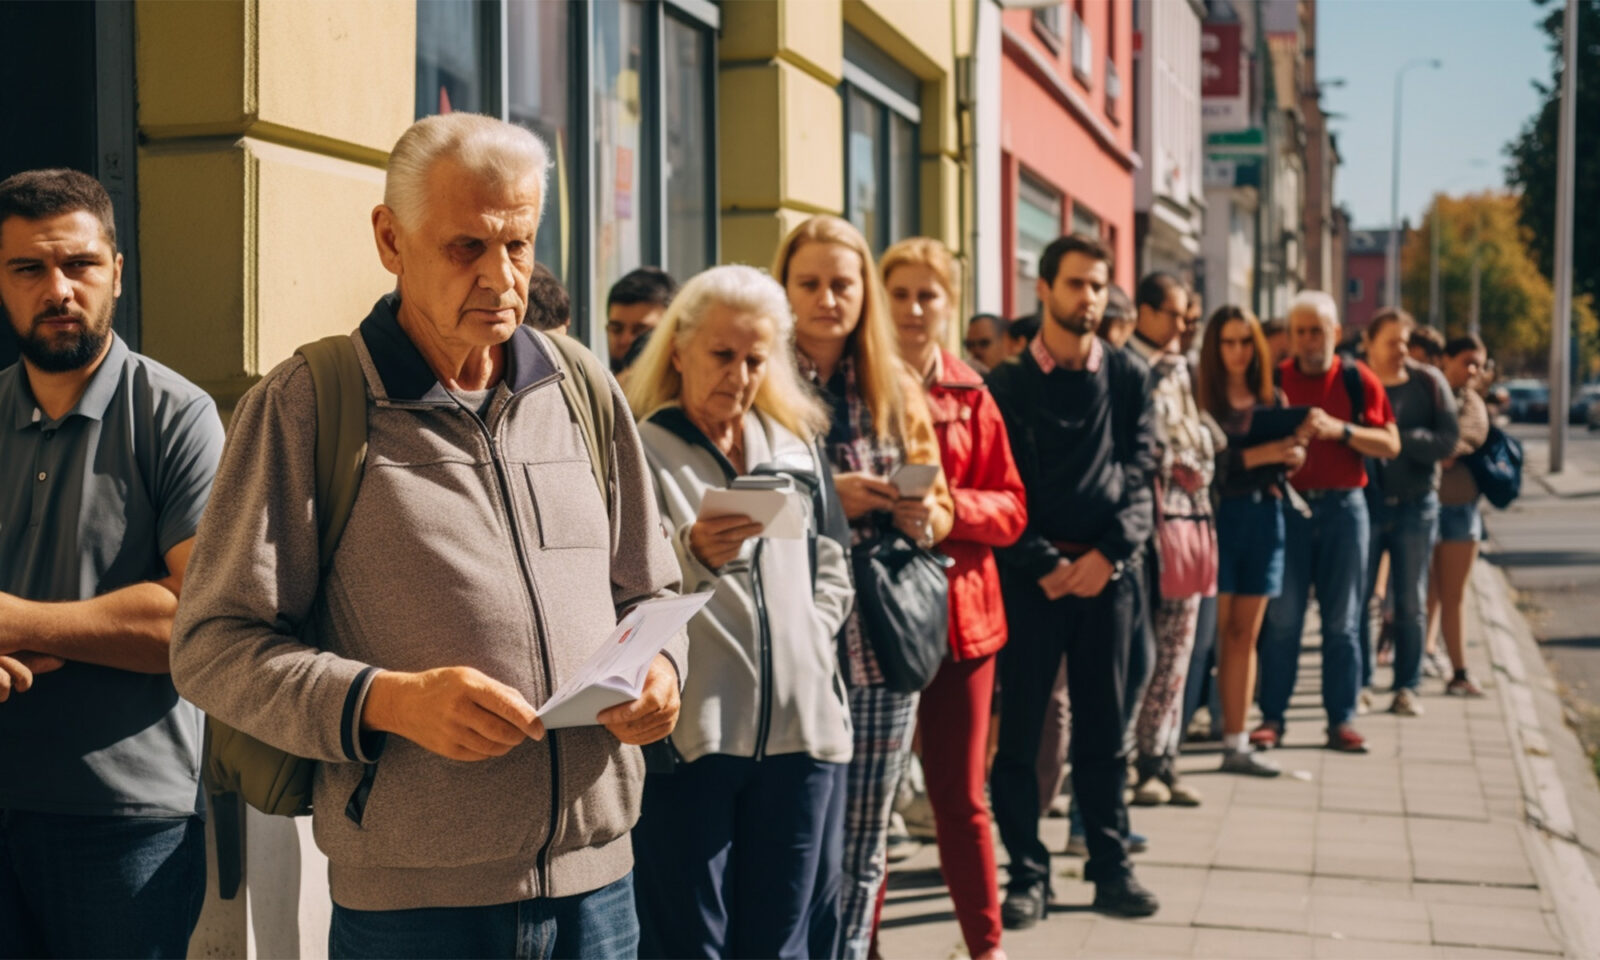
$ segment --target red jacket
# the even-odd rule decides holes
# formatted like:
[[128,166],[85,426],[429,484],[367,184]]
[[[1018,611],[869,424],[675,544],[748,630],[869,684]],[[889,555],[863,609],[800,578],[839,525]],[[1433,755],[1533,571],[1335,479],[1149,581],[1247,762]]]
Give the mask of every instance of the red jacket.
[[926,390],[940,447],[942,467],[954,499],[954,523],[951,533],[940,545],[940,550],[956,562],[948,571],[952,659],[967,660],[993,654],[1005,644],[1008,634],[993,548],[1013,545],[1027,525],[1025,492],[1011,452],[1001,413],[979,375],[948,351],[940,350],[941,376]]

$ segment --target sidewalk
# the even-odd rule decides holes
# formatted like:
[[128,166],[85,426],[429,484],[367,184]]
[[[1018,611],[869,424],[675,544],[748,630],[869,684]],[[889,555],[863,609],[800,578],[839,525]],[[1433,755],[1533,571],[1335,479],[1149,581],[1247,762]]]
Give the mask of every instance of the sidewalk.
[[[1137,921],[1104,918],[1088,910],[1093,887],[1080,881],[1081,859],[1053,857],[1057,900],[1049,917],[1030,931],[1005,935],[1004,946],[1011,957],[1307,957],[1348,958],[1600,956],[1600,893],[1581,848],[1567,839],[1588,833],[1573,823],[1600,809],[1595,780],[1557,776],[1553,765],[1582,763],[1573,734],[1553,721],[1538,659],[1497,571],[1480,562],[1468,602],[1468,664],[1490,695],[1475,702],[1442,696],[1442,681],[1423,682],[1424,717],[1404,719],[1378,712],[1358,720],[1373,752],[1363,757],[1323,751],[1316,628],[1309,632],[1284,748],[1274,754],[1287,773],[1270,781],[1219,774],[1216,747],[1187,748],[1179,767],[1206,800],[1201,808],[1132,808],[1132,826],[1150,838],[1150,851],[1135,857],[1141,879],[1164,903],[1157,917]],[[966,956],[931,842],[919,855],[892,868],[881,941],[886,958]],[[1046,820],[1043,833],[1052,851],[1065,849],[1066,820]]]

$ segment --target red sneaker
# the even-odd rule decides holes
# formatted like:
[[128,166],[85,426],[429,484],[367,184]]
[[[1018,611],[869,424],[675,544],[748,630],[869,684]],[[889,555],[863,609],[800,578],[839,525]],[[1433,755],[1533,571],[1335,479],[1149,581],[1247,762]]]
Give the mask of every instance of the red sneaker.
[[1348,753],[1366,754],[1368,750],[1365,739],[1349,724],[1345,724],[1329,731],[1326,747],[1331,750]]
[[1271,749],[1279,746],[1283,735],[1283,727],[1281,723],[1270,721],[1263,721],[1249,736],[1249,742],[1258,749]]

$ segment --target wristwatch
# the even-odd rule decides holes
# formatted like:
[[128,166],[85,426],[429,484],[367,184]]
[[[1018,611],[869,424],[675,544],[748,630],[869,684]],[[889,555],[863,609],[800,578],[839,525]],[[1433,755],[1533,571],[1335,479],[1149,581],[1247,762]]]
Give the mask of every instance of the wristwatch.
[[1348,422],[1344,422],[1341,437],[1341,443],[1348,446],[1352,436],[1352,425]]

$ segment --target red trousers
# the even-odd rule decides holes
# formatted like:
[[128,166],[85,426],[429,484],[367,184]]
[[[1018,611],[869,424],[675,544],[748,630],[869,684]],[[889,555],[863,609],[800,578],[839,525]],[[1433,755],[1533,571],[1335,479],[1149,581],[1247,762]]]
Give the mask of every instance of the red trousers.
[[[945,662],[921,697],[918,716],[922,765],[935,820],[941,868],[970,957],[977,957],[1001,943],[1001,924],[996,861],[989,810],[985,799],[986,755],[995,679],[995,655],[975,659]],[[887,886],[880,887],[879,915]]]

